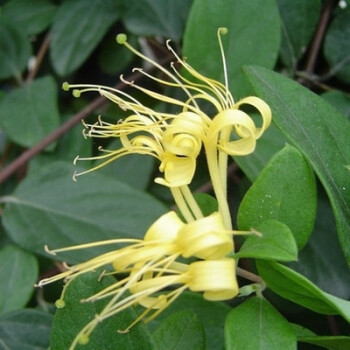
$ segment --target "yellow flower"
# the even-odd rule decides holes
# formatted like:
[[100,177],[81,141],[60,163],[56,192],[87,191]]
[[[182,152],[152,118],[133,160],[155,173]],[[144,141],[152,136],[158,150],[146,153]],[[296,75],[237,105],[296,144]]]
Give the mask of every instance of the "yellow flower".
[[[215,301],[231,299],[237,295],[239,291],[235,275],[235,263],[233,259],[224,259],[197,261],[189,264],[177,263],[175,262],[166,267],[158,268],[155,266],[151,269],[147,266],[140,270],[136,271],[128,277],[122,280],[117,282],[109,287],[85,300],[83,302],[90,302],[113,296],[103,310],[79,332],[72,344],[70,349],[74,349],[78,343],[85,344],[89,341],[90,335],[97,325],[104,320],[119,313],[123,310],[137,304],[145,306],[146,310],[137,317],[137,319],[124,330],[119,330],[120,333],[128,332],[135,324],[142,320],[146,323],[152,320],[173,302],[181,293],[187,289],[194,292],[202,292],[205,299]],[[146,268],[147,268],[149,277],[141,278]],[[124,297],[124,295],[129,290],[133,293]],[[167,289],[176,285],[176,289],[171,290]]]
[[[123,146],[117,150],[102,150],[103,154],[92,159],[104,160],[101,164],[76,176],[96,169],[126,154],[135,153],[147,154],[158,158],[161,163],[159,170],[164,174],[164,178],[157,178],[155,181],[170,188],[181,211],[188,222],[203,217],[193,198],[187,196],[188,192],[185,188],[191,181],[195,172],[196,160],[203,145],[204,147],[211,179],[219,205],[219,209],[223,216],[226,228],[231,230],[231,221],[226,196],[227,157],[247,155],[254,151],[256,142],[271,123],[271,112],[269,106],[258,97],[249,96],[236,103],[229,90],[226,63],[221,38],[227,32],[227,28],[219,28],[217,35],[222,58],[225,83],[205,77],[178,56],[167,41],[167,48],[172,53],[183,72],[179,71],[173,62],[169,71],[128,44],[126,34],[118,34],[117,42],[125,46],[135,54],[159,70],[165,78],[159,78],[150,74],[139,68],[133,69],[162,85],[180,89],[185,96],[185,100],[177,99],[148,89],[126,80],[121,76],[123,82],[160,102],[177,106],[179,110],[178,114],[167,114],[148,108],[132,97],[122,91],[105,86],[93,85],[78,85],[62,84],[65,90],[73,89],[73,95],[77,97],[87,91],[96,91],[117,104],[121,109],[132,112],[131,116],[112,125],[101,120],[95,124],[86,126],[89,130],[86,135],[92,137],[119,137]],[[261,116],[260,127],[256,126],[254,119],[241,109],[246,105],[255,108]],[[203,102],[212,106],[214,110],[213,116],[208,116],[201,107]]]
[[[108,297],[112,298],[101,313],[82,330],[77,337],[74,344],[87,341],[89,335],[99,322],[119,312],[132,305],[139,304],[147,309],[132,323],[128,329],[141,320],[149,321],[155,317],[162,311],[186,289],[196,292],[203,292],[203,298],[210,300],[227,300],[236,296],[238,292],[234,260],[225,258],[227,254],[233,251],[233,244],[232,235],[251,232],[230,231],[226,230],[220,213],[215,212],[207,217],[185,224],[174,211],[170,211],[159,218],[148,229],[143,240],[133,239],[119,239],[86,244],[50,251],[54,254],[65,251],[89,248],[110,244],[129,244],[122,248],[103,254],[85,262],[69,267],[68,270],[57,275],[40,281],[37,286],[42,286],[64,278],[67,283],[62,292],[61,298],[56,302],[56,306],[62,309],[65,305],[65,293],[70,281],[80,275],[103,267],[106,269],[99,278],[106,274],[115,274],[128,276],[83,301],[91,302]],[[202,260],[194,262],[188,265],[176,261],[180,256],[184,258],[194,257]],[[165,288],[180,285],[177,289],[164,291]],[[128,296],[123,296],[128,290],[132,294]],[[152,310],[154,310],[151,316],[147,316]]]

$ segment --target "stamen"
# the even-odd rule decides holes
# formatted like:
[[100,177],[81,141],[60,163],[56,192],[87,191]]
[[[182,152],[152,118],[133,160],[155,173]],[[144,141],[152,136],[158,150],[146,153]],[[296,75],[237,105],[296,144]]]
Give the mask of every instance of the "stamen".
[[70,87],[69,83],[68,82],[64,82],[62,85],[62,89],[65,91],[69,91]]

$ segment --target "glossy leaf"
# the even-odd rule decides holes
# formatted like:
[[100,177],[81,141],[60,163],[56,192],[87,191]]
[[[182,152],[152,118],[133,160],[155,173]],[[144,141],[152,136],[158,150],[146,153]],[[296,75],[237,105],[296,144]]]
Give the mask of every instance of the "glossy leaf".
[[297,339],[301,342],[321,346],[319,347],[325,348],[331,350],[342,350],[350,348],[350,337],[342,336],[316,336],[312,337],[300,337]]
[[52,316],[50,314],[32,309],[26,309],[22,310],[14,311],[0,316],[0,348],[6,350],[8,349],[13,350],[44,350],[48,349],[50,328],[52,320]]
[[171,0],[145,0],[141,1],[137,0],[124,0],[123,22],[128,30],[129,31],[137,35],[155,36],[160,35],[167,39],[172,39],[176,41],[180,40],[191,4],[191,0],[179,0],[175,1]]
[[234,254],[235,258],[245,257],[246,258],[256,258],[269,260],[290,261],[297,259],[298,251],[296,243],[293,234],[287,226],[281,222],[274,220],[267,220],[269,221],[264,221],[253,228],[262,235],[260,236],[252,235],[247,238],[241,247],[238,253]]
[[82,0],[75,0],[74,2],[70,1],[65,1],[60,7],[54,17],[51,34],[52,36],[50,54],[51,61],[57,73],[62,76],[69,74],[81,65],[91,53],[98,44],[109,28],[120,16],[119,2],[111,0],[99,1],[101,0],[92,0],[88,1]]
[[29,41],[22,30],[13,24],[2,21],[0,24],[0,79],[15,77],[19,81],[21,81],[21,74],[27,66],[28,61],[31,55],[32,51]]
[[[82,275],[70,282],[69,287],[66,289],[64,299],[65,303],[64,307],[56,310],[50,340],[50,349],[55,350],[68,349],[71,344],[82,328],[100,312],[110,299],[106,299],[91,303],[82,303],[81,300],[91,296],[115,282],[114,278],[110,276],[105,276],[99,281],[100,272],[94,272]],[[141,323],[134,326],[130,332],[125,334],[118,333],[118,330],[122,330],[129,326],[137,317],[136,313],[130,307],[122,312],[101,322],[91,334],[88,343],[84,345],[84,349],[88,350],[103,349],[124,349],[137,350],[142,349],[146,350],[154,349],[154,345],[146,327]]]
[[228,314],[225,325],[225,349],[230,350],[252,349],[257,350],[291,350],[297,348],[296,336],[286,319],[266,300],[261,297],[252,297],[235,308]]
[[350,150],[348,146],[350,131],[350,124],[347,119],[321,98],[300,85],[278,74],[262,68],[254,67],[247,67],[246,71],[247,75],[258,95],[266,101],[272,109],[274,121],[278,127],[295,147],[300,150],[315,171],[322,183],[330,199],[336,219],[339,240],[348,262],[350,265],[350,180],[349,171],[345,166],[350,164]]
[[184,37],[184,55],[190,64],[200,72],[210,77],[223,81],[223,69],[217,36],[218,27],[228,27],[228,32],[222,39],[228,66],[228,78],[230,85],[230,89],[236,99],[247,95],[249,89],[241,70],[242,65],[249,64],[255,64],[270,68],[274,66],[278,54],[280,39],[280,19],[276,2],[271,0],[242,1],[238,0],[195,0],[191,9]]
[[161,322],[159,326],[152,336],[159,349],[162,349],[166,343],[167,350],[198,350],[205,349],[205,340],[203,327],[197,316],[193,312],[185,311],[181,311],[173,314]]
[[285,136],[272,124],[266,131],[258,141],[255,149],[253,153],[246,156],[239,156],[233,157],[235,161],[252,183],[255,180],[271,158],[279,151],[285,146],[286,142]]
[[155,331],[162,323],[166,318],[174,313],[181,311],[189,311],[195,313],[203,325],[205,333],[205,350],[219,349],[223,347],[224,339],[224,334],[223,329],[226,316],[231,309],[227,304],[220,302],[214,302],[205,300],[200,294],[196,293],[184,292],[176,301],[167,308],[155,319],[151,322],[148,325],[150,329]]
[[298,245],[299,249],[304,246],[312,230],[314,222],[316,209],[316,191],[314,178],[309,166],[300,152],[291,146],[287,146],[273,157],[247,192],[240,205],[238,215],[238,225],[240,230],[248,230],[253,227],[255,228],[264,221],[272,219],[280,221],[289,227],[293,234]]
[[297,63],[306,50],[315,30],[320,15],[321,5],[321,0],[310,0],[306,1],[302,0],[277,0],[281,16],[282,37],[280,53],[283,61],[286,65],[294,70],[297,68]]
[[[21,184],[13,195],[4,198],[6,205],[3,215],[4,226],[9,236],[20,245],[39,254],[44,254],[44,245],[48,244],[51,249],[69,246],[91,241],[99,241],[113,238],[142,237],[150,224],[167,210],[160,202],[141,191],[132,188],[126,184],[110,177],[104,176],[98,173],[88,174],[82,177],[76,182],[72,181],[73,165],[61,162],[56,162],[38,172],[28,176]],[[89,251],[81,250],[59,254],[55,258],[64,259],[71,262],[94,256],[103,250],[95,248]]]
[[298,262],[292,262],[289,266],[309,279],[320,288],[325,291],[336,296],[346,299],[350,299],[350,279],[349,268],[343,255],[337,237],[335,222],[331,207],[324,193],[319,190],[318,199],[317,215],[314,230],[307,244],[299,254],[298,258]]
[[285,298],[321,314],[328,314],[332,315],[337,314],[342,315],[350,323],[350,302],[336,297],[324,292],[306,278],[289,268],[278,263],[259,260],[257,263],[259,273],[268,287],[276,293]]
[[53,3],[48,0],[32,0],[28,1],[16,0],[6,2],[2,9],[2,15],[8,20],[9,20],[18,27],[20,27],[27,35],[31,35],[39,33],[47,27],[51,22],[56,9],[56,7]]
[[32,255],[13,245],[8,245],[0,250],[0,279],[2,282],[0,285],[0,314],[8,312],[13,310],[20,309],[26,305],[32,295],[34,288],[34,284],[38,278],[38,266],[36,258]]
[[[59,126],[59,117],[57,103],[57,86],[52,77],[48,76],[33,81],[23,87],[13,90],[4,96],[0,101],[0,125],[6,133],[9,138],[20,145],[27,147],[33,146],[51,132]],[[49,150],[53,148],[54,144],[50,144]]]
[[346,8],[338,12],[331,24],[325,36],[324,49],[324,53],[327,60],[331,67],[331,74],[335,74],[339,79],[347,83],[350,83],[350,43],[349,39],[350,33],[350,9],[348,5]]

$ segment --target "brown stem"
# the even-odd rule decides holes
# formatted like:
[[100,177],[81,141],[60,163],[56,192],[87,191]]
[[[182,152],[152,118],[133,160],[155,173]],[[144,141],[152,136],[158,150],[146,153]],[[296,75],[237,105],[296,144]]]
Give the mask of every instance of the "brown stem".
[[45,37],[42,43],[37,55],[35,59],[35,64],[33,68],[29,72],[26,81],[26,83],[30,83],[35,77],[40,67],[44,57],[48,49],[50,41],[50,34],[48,33]]
[[[53,132],[47,136],[41,141],[33,147],[29,149],[24,152],[15,160],[9,165],[0,172],[0,184],[6,180],[10,176],[18,169],[32,158],[43,150],[50,144],[59,138],[65,133],[78,123],[84,118],[90,114],[95,110],[99,108],[108,102],[106,98],[101,96],[92,101],[92,102]],[[143,76],[140,72],[135,72],[126,79],[130,81],[135,81],[140,80]],[[114,88],[120,90],[124,88],[126,84],[119,82]],[[170,56],[160,62],[161,65],[164,65],[170,62]],[[148,69],[149,72],[155,69],[153,66],[152,68]]]
[[258,283],[262,283],[263,281],[261,277],[251,272],[246,270],[239,267],[236,268],[237,275],[242,277],[248,280]]
[[323,40],[325,31],[327,27],[331,13],[335,4],[335,0],[326,0],[324,5],[320,19],[310,48],[309,54],[306,61],[306,66],[305,70],[308,75],[313,74],[316,62],[317,57]]

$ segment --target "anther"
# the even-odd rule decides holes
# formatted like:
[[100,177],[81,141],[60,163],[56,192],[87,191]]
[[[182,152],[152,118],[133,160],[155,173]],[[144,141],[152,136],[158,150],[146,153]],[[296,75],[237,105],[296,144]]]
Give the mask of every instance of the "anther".
[[78,160],[79,160],[79,155],[78,155],[74,158],[73,163],[75,165],[76,165]]
[[116,40],[118,44],[125,44],[127,41],[127,35],[123,33],[121,33],[116,36]]
[[46,252],[52,255],[56,255],[56,253],[55,252],[50,250],[47,244],[46,246],[45,244],[44,248],[45,252]]
[[78,98],[82,95],[81,94],[80,90],[76,89],[74,89],[72,93],[74,97]]
[[69,91],[70,87],[69,83],[68,82],[64,82],[62,85],[62,89],[65,91]]

